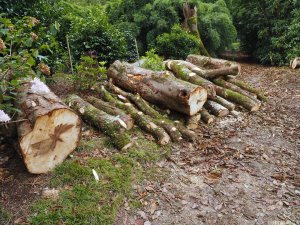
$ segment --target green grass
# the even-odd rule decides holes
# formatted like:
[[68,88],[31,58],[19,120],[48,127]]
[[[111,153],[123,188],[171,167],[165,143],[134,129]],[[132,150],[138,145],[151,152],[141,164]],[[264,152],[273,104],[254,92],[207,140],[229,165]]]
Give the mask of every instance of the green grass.
[[11,215],[3,209],[0,207],[0,224],[3,225],[7,225],[11,224]]
[[[50,186],[61,190],[60,195],[58,200],[41,199],[35,202],[32,207],[32,214],[29,219],[30,224],[102,224],[100,225],[112,224],[116,215],[117,211],[123,204],[125,198],[129,199],[129,207],[136,208],[140,207],[140,202],[134,199],[132,188],[133,183],[141,182],[144,178],[155,174],[154,169],[146,169],[143,167],[144,163],[153,163],[170,153],[170,146],[164,147],[160,147],[155,143],[146,139],[137,129],[131,132],[133,136],[137,137],[132,148],[123,152],[112,150],[110,145],[105,138],[96,138],[89,140],[83,140],[78,149],[80,154],[85,153],[89,154],[95,149],[103,149],[104,146],[112,155],[108,158],[102,158],[98,157],[92,158],[82,158],[75,153],[73,158],[68,160],[56,169],[50,182]],[[92,173],[93,168],[98,174],[100,179],[97,183]]]

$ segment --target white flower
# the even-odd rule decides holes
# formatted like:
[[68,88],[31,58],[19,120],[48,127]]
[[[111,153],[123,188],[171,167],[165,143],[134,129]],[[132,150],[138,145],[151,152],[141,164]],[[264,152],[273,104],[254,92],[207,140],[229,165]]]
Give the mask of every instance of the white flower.
[[5,123],[10,121],[12,119],[2,110],[0,110],[0,122],[4,122]]
[[50,92],[49,88],[38,78],[33,78],[35,79],[30,82],[32,82],[31,91],[32,93],[41,94],[46,94]]

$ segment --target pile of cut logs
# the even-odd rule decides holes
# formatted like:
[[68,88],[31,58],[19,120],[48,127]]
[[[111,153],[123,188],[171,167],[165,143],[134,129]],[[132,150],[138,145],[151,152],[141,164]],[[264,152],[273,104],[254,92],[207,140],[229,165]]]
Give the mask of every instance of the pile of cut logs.
[[[73,94],[66,97],[65,104],[51,92],[43,93],[32,93],[32,82],[24,82],[18,91],[20,95],[16,104],[21,111],[20,118],[22,122],[18,124],[20,151],[29,172],[34,173],[46,173],[62,162],[77,146],[80,138],[81,126],[81,121],[77,114],[85,121],[98,129],[111,138],[112,143],[120,150],[127,149],[132,145],[129,130],[135,125],[155,138],[158,144],[165,145],[171,142],[177,142],[183,139],[194,141],[198,135],[192,130],[198,127],[200,118],[208,124],[214,121],[215,117],[223,117],[229,114],[236,116],[236,104],[250,111],[257,111],[261,105],[261,101],[267,100],[262,92],[235,78],[239,74],[241,69],[239,65],[233,62],[196,55],[189,55],[186,61],[180,60],[168,60],[164,62],[166,71],[154,71],[141,68],[125,62],[115,61],[108,70],[108,82],[94,85],[93,90],[96,94],[85,99]],[[171,120],[169,115],[170,111],[178,112],[186,120]]]

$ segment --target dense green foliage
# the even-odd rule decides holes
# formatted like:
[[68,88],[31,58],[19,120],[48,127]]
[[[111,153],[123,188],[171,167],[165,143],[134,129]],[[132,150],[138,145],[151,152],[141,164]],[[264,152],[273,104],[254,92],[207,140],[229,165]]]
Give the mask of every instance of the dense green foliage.
[[239,32],[239,35],[244,49],[250,52],[262,62],[264,63],[279,64],[284,64],[288,63],[290,59],[300,55],[300,24],[299,20],[300,16],[300,2],[296,0],[257,0],[251,1],[243,0],[239,0],[234,2],[234,8],[235,23]]
[[165,69],[163,61],[163,59],[156,54],[154,49],[149,50],[151,51],[147,51],[145,56],[143,57],[142,58],[143,63],[142,63],[141,67],[148,69],[150,69],[156,71],[161,71]]

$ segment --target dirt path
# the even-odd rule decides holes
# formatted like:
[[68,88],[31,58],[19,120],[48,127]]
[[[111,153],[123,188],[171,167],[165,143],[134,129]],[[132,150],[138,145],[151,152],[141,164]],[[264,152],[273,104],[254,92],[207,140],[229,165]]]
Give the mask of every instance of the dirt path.
[[244,112],[238,119],[231,117],[220,120],[208,128],[204,126],[197,131],[203,133],[203,138],[198,143],[182,146],[174,146],[172,154],[167,160],[158,163],[158,176],[166,172],[168,175],[156,181],[145,181],[145,185],[136,187],[137,195],[144,206],[133,215],[128,212],[121,212],[116,224],[129,224],[176,225],[227,224],[233,225],[300,224],[300,84],[300,71],[293,71],[287,68],[274,68],[248,64],[243,64],[242,79],[266,90],[269,97],[268,103],[264,104],[261,111],[251,114]]

